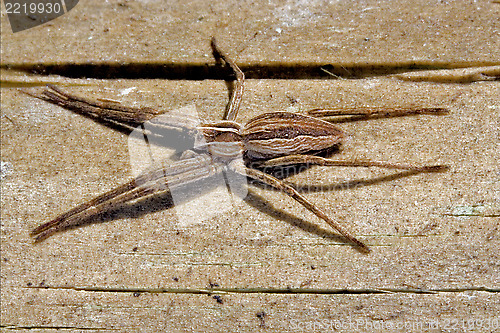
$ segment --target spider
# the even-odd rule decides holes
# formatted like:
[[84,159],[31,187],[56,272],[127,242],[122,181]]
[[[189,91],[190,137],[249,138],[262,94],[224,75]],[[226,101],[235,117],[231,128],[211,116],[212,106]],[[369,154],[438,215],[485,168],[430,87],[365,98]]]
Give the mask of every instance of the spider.
[[[301,164],[307,165],[357,167],[375,167],[405,170],[416,172],[434,172],[446,170],[446,165],[417,165],[366,160],[336,160],[319,156],[325,153],[336,151],[345,139],[345,133],[330,122],[320,119],[321,117],[342,116],[401,116],[415,114],[440,114],[448,112],[443,108],[373,108],[339,109],[335,110],[317,109],[308,111],[308,115],[288,112],[275,112],[262,114],[241,125],[235,121],[243,94],[245,77],[240,69],[217,44],[213,37],[211,43],[215,59],[230,68],[234,77],[234,84],[223,120],[202,125],[172,116],[162,123],[163,127],[184,129],[193,135],[202,138],[199,144],[181,156],[179,161],[166,165],[162,163],[153,164],[134,179],[114,189],[78,206],[35,228],[31,233],[37,242],[59,231],[75,225],[80,221],[112,207],[164,192],[171,191],[177,187],[229,170],[282,191],[327,223],[349,241],[365,252],[371,251],[367,245],[352,235],[348,229],[330,217],[321,209],[309,201],[291,185],[264,171],[274,167],[283,167]],[[115,124],[132,129],[159,115],[159,112],[149,108],[134,108],[103,101],[94,101],[67,93],[52,84],[40,94],[28,93],[33,96],[104,122]]]

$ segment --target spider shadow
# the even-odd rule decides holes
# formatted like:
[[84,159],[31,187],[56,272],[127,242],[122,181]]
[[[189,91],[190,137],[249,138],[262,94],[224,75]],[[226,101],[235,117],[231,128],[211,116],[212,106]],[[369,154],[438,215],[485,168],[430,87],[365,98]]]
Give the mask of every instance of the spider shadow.
[[[260,211],[276,219],[282,220],[295,227],[298,227],[306,231],[326,239],[340,243],[351,245],[344,237],[333,231],[321,227],[314,223],[309,222],[296,216],[279,210],[269,205],[269,202],[253,192],[249,190],[249,195],[244,199],[248,204]],[[340,191],[358,188],[396,180],[421,173],[421,171],[406,171],[367,179],[357,179],[336,183],[299,185],[301,184],[290,184],[298,191],[304,193],[324,192],[333,191]],[[270,189],[276,191],[280,191],[276,189],[257,181],[251,181],[252,185],[264,189]]]
[[[70,224],[56,231],[56,233],[60,233],[75,229],[89,225],[109,222],[124,219],[136,219],[152,213],[163,211],[169,209],[174,208],[175,204],[182,204],[193,199],[194,197],[203,195],[208,193],[215,188],[214,177],[200,180],[194,184],[190,184],[176,189],[175,198],[168,189],[160,193],[156,193],[130,202],[122,203],[113,206],[85,217],[74,216]],[[37,238],[36,243],[40,242],[52,236],[52,232],[44,237]]]
[[[175,201],[170,191],[152,195],[135,201],[118,205],[101,212],[79,219],[58,232],[63,232],[92,224],[103,223],[127,218],[130,219],[137,219],[149,214],[173,208],[174,204],[180,204],[192,200],[198,196],[209,193],[216,186],[212,177],[198,181],[195,185],[184,186],[181,190],[183,194],[182,196],[176,196]],[[324,228],[297,216],[277,209],[270,205],[268,200],[257,194],[249,186],[247,196],[243,199],[246,203],[265,214],[278,220],[282,220],[293,226],[321,237],[338,243],[342,243],[346,245],[351,245],[344,237],[333,231]],[[297,184],[293,185],[298,191],[307,193],[316,192],[339,191],[357,188],[394,180],[420,173],[416,171],[406,171],[393,174],[367,179],[357,179],[339,183],[303,185]],[[270,187],[257,181],[249,180],[249,184],[244,186],[252,185],[258,187],[267,189]],[[45,240],[49,236],[39,239],[39,242]]]

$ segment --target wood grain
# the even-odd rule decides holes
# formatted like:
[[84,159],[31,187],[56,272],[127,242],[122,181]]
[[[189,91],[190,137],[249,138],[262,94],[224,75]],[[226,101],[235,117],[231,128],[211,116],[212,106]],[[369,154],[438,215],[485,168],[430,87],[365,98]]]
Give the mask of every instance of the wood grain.
[[[29,238],[30,229],[77,204],[131,179],[126,135],[62,109],[30,98],[12,87],[58,82],[74,93],[167,111],[195,103],[202,119],[220,120],[228,97],[226,84],[219,80],[135,80],[71,79],[6,71],[7,64],[87,63],[113,61],[210,63],[209,36],[216,30],[221,46],[243,63],[284,64],[340,64],[352,69],[379,63],[388,65],[392,74],[401,63],[436,63],[452,67],[492,64],[498,59],[498,6],[488,1],[439,3],[397,2],[392,5],[367,2],[347,8],[344,2],[333,3],[326,9],[282,2],[267,12],[235,2],[205,6],[192,2],[154,11],[159,2],[129,1],[122,4],[112,1],[108,8],[104,1],[86,11],[81,4],[65,16],[21,35],[2,30],[2,135],[1,324],[3,330],[53,331],[57,329],[117,331],[330,331],[334,324],[359,323],[361,331],[388,331],[375,325],[416,325],[398,331],[456,331],[453,321],[473,320],[471,331],[495,331],[479,324],[498,320],[499,266],[498,132],[500,115],[500,89],[494,68],[466,83],[450,80],[404,80],[386,76],[349,80],[321,79],[283,80],[248,80],[238,120],[243,123],[264,112],[280,111],[304,112],[309,109],[366,106],[424,106],[449,108],[451,114],[439,116],[424,115],[338,124],[351,137],[340,157],[451,165],[450,171],[441,174],[401,175],[394,171],[315,167],[289,178],[307,198],[350,226],[373,250],[367,256],[346,245],[317,217],[292,203],[284,194],[266,188],[252,187],[248,198],[236,207],[197,224],[181,228],[174,209],[166,209],[162,197],[110,217],[108,221],[71,230],[34,245]],[[288,13],[287,5],[306,9]],[[335,326],[340,331],[352,331],[353,327]],[[229,9],[237,13],[236,20],[229,19]],[[284,20],[293,13],[295,21]],[[250,20],[257,14],[262,21]]]

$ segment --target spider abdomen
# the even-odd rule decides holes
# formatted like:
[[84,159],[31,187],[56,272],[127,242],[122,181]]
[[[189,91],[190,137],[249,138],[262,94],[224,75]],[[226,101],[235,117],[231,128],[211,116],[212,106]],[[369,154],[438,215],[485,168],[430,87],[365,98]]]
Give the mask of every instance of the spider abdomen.
[[345,134],[335,126],[328,122],[315,118],[299,114],[284,112],[276,112],[263,114],[250,120],[241,131],[241,136],[248,157],[258,159],[266,159],[295,154],[312,154],[338,147],[342,142]]

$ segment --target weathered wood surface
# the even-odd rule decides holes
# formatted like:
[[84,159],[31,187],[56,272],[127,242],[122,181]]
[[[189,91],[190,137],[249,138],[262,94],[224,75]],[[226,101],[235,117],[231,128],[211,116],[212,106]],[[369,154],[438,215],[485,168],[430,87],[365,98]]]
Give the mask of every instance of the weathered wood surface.
[[[1,322],[3,329],[50,330],[189,331],[353,331],[403,331],[464,331],[493,331],[499,320],[499,222],[498,135],[500,108],[500,84],[490,80],[499,73],[499,42],[498,5],[488,1],[439,3],[314,3],[289,2],[253,7],[240,2],[208,5],[192,2],[186,5],[139,1],[88,2],[49,24],[16,34],[10,33],[2,11],[2,85],[2,112],[2,201]],[[216,120],[222,116],[227,97],[225,81],[75,79],[14,73],[4,69],[8,65],[126,62],[195,64],[212,63],[208,39],[216,33],[222,46],[244,66],[341,65],[352,70],[368,64],[381,64],[396,76],[378,76],[356,80],[248,80],[239,119],[242,123],[263,112],[285,110],[300,112],[316,107],[410,105],[449,107],[450,115],[379,119],[338,124],[352,136],[339,157],[449,164],[450,171],[439,174],[402,175],[379,169],[313,168],[290,178],[315,203],[348,226],[374,249],[369,255],[359,253],[331,232],[327,225],[279,192],[253,186],[246,201],[199,224],[180,226],[174,209],[163,209],[161,198],[123,212],[105,223],[96,223],[56,235],[41,243],[33,245],[28,234],[33,227],[78,204],[131,178],[126,135],[83,117],[26,96],[12,87],[54,82],[66,85],[65,90],[91,97],[119,100],[124,104],[149,106],[168,111],[194,103],[202,119]],[[436,65],[436,70],[401,74],[397,67],[413,63]],[[454,72],[442,69],[467,66]],[[230,19],[229,11],[235,11],[237,19]]]

